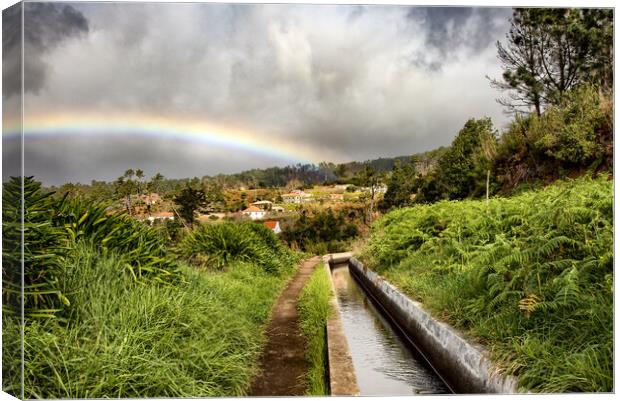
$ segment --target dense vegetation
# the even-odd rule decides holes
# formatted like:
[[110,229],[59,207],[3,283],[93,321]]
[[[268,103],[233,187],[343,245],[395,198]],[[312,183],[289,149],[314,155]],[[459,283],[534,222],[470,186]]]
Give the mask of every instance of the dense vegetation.
[[329,300],[332,295],[331,291],[330,278],[325,270],[323,263],[319,263],[303,290],[299,300],[300,327],[306,339],[307,344],[306,355],[309,367],[306,379],[308,395],[328,395],[329,389],[327,382],[327,352],[326,325],[331,311]]
[[[129,169],[121,176],[111,182],[92,180],[90,184],[67,183],[57,187],[49,187],[49,191],[55,192],[58,197],[68,194],[69,199],[78,196],[83,199],[98,202],[115,198],[122,207],[127,208],[131,203],[131,195],[154,192],[162,195],[164,199],[172,200],[188,188],[203,191],[206,204],[205,210],[216,210],[233,212],[244,209],[252,201],[260,199],[277,200],[278,192],[272,189],[283,188],[287,190],[308,188],[318,184],[329,184],[338,183],[342,184],[363,185],[360,179],[360,173],[367,167],[378,173],[385,173],[390,171],[397,161],[406,162],[410,156],[402,156],[391,158],[381,158],[362,162],[358,161],[337,164],[329,162],[322,162],[318,164],[296,165],[244,171],[240,173],[188,178],[168,178],[157,172],[148,181],[141,169]],[[440,148],[435,150],[416,154],[416,158],[422,171],[432,165],[444,148]],[[247,198],[249,194],[241,190],[243,188],[257,191],[258,199],[254,197]]]
[[[66,272],[63,267],[70,251],[80,242],[96,246],[101,254],[116,253],[121,259],[120,268],[129,272],[136,281],[174,282],[178,275],[176,263],[165,256],[163,241],[155,231],[123,214],[108,214],[103,204],[89,204],[78,199],[57,201],[48,193],[42,192],[40,183],[27,176],[24,180],[24,241],[27,245],[24,254],[24,308],[26,316],[37,317],[60,317],[65,306],[70,305],[70,300],[61,288]],[[22,282],[19,276],[21,270],[19,245],[20,225],[18,220],[19,210],[20,179],[13,179],[3,187],[3,213],[7,218],[3,227],[3,279],[6,284],[3,296],[6,303],[15,304],[13,297],[19,296],[19,291],[13,291],[13,284]]]
[[613,199],[612,182],[604,175],[594,179],[586,177],[560,182],[541,190],[527,191],[511,198],[494,198],[487,201],[445,201],[393,211],[375,223],[369,241],[362,253],[363,260],[408,294],[419,300],[437,316],[466,331],[488,346],[496,360],[508,373],[518,375],[520,385],[532,391],[551,392],[582,391],[611,391],[613,384]]
[[338,252],[345,251],[349,246],[349,241],[357,236],[359,232],[358,226],[354,222],[359,221],[364,211],[353,208],[345,208],[335,211],[330,208],[324,210],[314,210],[306,209],[302,210],[298,218],[287,222],[283,225],[282,239],[287,242],[289,246],[320,255],[332,252]]
[[[123,214],[110,214],[103,205],[86,203],[80,199],[57,199],[41,190],[41,184],[27,177],[24,182],[25,198],[24,235],[28,244],[24,249],[25,271],[25,363],[24,378],[26,398],[173,397],[243,395],[256,368],[256,363],[263,341],[263,327],[274,299],[293,270],[296,257],[282,246],[271,231],[257,224],[241,225],[239,233],[255,232],[252,260],[237,252],[222,259],[201,250],[211,263],[198,270],[189,266],[193,259],[184,257],[176,258],[167,248],[160,232]],[[14,179],[3,187],[3,296],[5,305],[17,305],[20,279],[19,223],[8,218],[18,216],[19,202],[6,202],[20,197],[20,179]],[[16,393],[20,387],[20,357],[5,353],[3,361],[3,390]],[[3,336],[6,344],[19,342],[21,326],[19,308],[5,308],[3,316]],[[186,236],[186,244],[192,244],[190,239],[200,235],[205,249],[223,249],[222,243],[233,243],[239,239],[236,230],[220,231],[218,238],[205,236],[203,231],[195,231]],[[209,241],[223,241],[209,247]]]
[[582,86],[570,92],[556,105],[550,106],[540,117],[534,114],[516,118],[505,133],[500,137],[494,161],[497,182],[502,187],[509,190],[523,183],[548,182],[571,174],[593,171],[611,170],[613,163],[613,103],[611,94],[601,93],[593,86]]
[[469,120],[455,138],[450,147],[440,154],[436,161],[426,173],[422,173],[415,158],[405,163],[396,164],[387,180],[388,190],[378,207],[383,211],[419,203],[430,203],[445,199],[482,198],[496,194],[510,195],[524,185],[542,185],[564,177],[591,172],[610,171],[613,163],[613,105],[610,93],[600,92],[595,86],[585,85],[566,93],[558,104],[549,106],[542,114],[517,115],[506,130],[498,135],[488,118]]

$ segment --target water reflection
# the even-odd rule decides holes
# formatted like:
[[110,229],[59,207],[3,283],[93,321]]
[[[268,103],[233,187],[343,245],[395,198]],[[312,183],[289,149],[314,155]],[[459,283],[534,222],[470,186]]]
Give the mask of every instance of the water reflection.
[[335,266],[331,273],[336,291],[341,311],[341,317],[356,372],[361,395],[410,395],[449,392],[444,384],[435,374],[422,364],[397,335],[386,320],[378,313],[374,306],[358,286],[350,274],[347,265]]

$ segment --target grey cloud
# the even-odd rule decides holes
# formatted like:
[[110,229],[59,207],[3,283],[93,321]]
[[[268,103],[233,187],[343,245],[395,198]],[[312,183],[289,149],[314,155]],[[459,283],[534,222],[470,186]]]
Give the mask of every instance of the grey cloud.
[[[456,11],[394,6],[324,6],[133,3],[93,3],[74,6],[88,22],[88,33],[80,40],[66,40],[42,54],[41,59],[48,68],[43,91],[26,95],[27,108],[33,113],[44,111],[105,113],[119,111],[201,119],[218,124],[229,124],[265,135],[265,142],[296,141],[313,147],[329,161],[337,162],[409,154],[448,144],[468,118],[488,115],[501,125],[504,116],[484,75],[500,74],[493,43],[507,31],[506,9],[473,9]],[[265,160],[252,156],[247,159],[223,149],[239,159],[192,152],[191,145],[168,143],[166,148],[175,150],[173,157],[156,146],[151,163],[144,152],[143,165],[161,162],[163,175],[202,175],[267,165]],[[97,166],[95,179],[112,174],[111,159],[98,158],[96,151],[104,147],[109,155],[116,148],[120,149],[114,165],[135,166],[125,149],[137,149],[113,137],[93,147],[82,141],[74,148],[75,158]],[[58,177],[83,175],[84,169],[59,167]],[[41,147],[39,159],[65,157],[58,145],[44,155]],[[268,160],[273,164],[285,165],[286,161]]]
[[[258,168],[272,166],[279,160],[232,152],[228,153],[218,149],[170,140],[153,141],[153,138],[128,135],[124,137],[106,138],[84,138],[58,137],[53,140],[41,141],[26,137],[24,148],[25,163],[24,168],[24,175],[33,175],[39,180],[49,185],[59,185],[66,182],[90,183],[92,179],[111,181],[121,175],[127,168],[141,168],[148,177],[160,172],[169,178],[181,178],[193,176],[202,176],[209,171],[228,173],[237,172],[247,168],[248,163]],[[15,160],[8,154],[10,163]]]
[[512,12],[511,8],[457,7],[414,7],[409,10],[407,16],[412,23],[419,25],[424,29],[427,48],[422,51],[412,55],[412,63],[418,66],[426,66],[431,70],[437,70],[447,58],[453,56],[456,50],[460,48],[465,48],[469,54],[478,52],[495,43],[495,41],[505,33],[506,23]]
[[25,27],[24,28],[25,41],[29,45],[38,50],[45,50],[55,46],[68,37],[81,33],[88,32],[88,22],[82,14],[71,5],[59,3],[25,3],[24,14]]
[[3,140],[2,149],[2,179],[4,183],[11,177],[16,177],[21,175],[21,143],[18,138],[10,140]]
[[[71,5],[59,3],[27,3],[23,3],[24,11],[24,90],[37,93],[44,85],[49,66],[45,60],[45,55],[60,45],[69,38],[88,32],[88,22],[82,14]],[[4,86],[3,94],[4,98],[19,93],[21,86],[19,80],[11,79],[19,74],[20,64],[15,61],[20,59],[21,33],[19,28],[21,23],[21,9],[17,7],[11,7],[3,15],[3,81],[6,76],[7,86]],[[5,25],[8,20],[9,24]]]
[[21,48],[20,44],[21,36],[21,2],[3,10],[2,16],[3,20],[2,30],[3,72],[2,76],[3,90],[3,98],[5,99],[12,95],[20,93],[21,89]]

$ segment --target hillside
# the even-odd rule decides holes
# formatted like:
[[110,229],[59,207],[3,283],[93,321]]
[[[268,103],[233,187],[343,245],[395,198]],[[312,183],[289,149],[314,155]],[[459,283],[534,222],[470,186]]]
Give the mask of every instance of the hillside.
[[369,240],[361,251],[361,259],[414,299],[420,300],[434,315],[458,327],[488,346],[494,358],[507,373],[518,375],[520,386],[535,392],[613,391],[613,182],[604,174],[595,179],[587,177],[559,182],[541,190],[531,191],[509,198],[495,198],[488,201],[444,201],[391,211],[375,223]]

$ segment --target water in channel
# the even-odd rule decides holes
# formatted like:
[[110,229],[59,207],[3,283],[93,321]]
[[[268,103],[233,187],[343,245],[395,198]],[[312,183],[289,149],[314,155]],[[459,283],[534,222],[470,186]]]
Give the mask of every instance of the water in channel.
[[332,277],[341,312],[341,318],[357,377],[358,385],[361,395],[397,395],[440,394],[450,392],[441,380],[397,334],[386,319],[381,315],[351,275],[347,264],[335,266],[332,270]]

